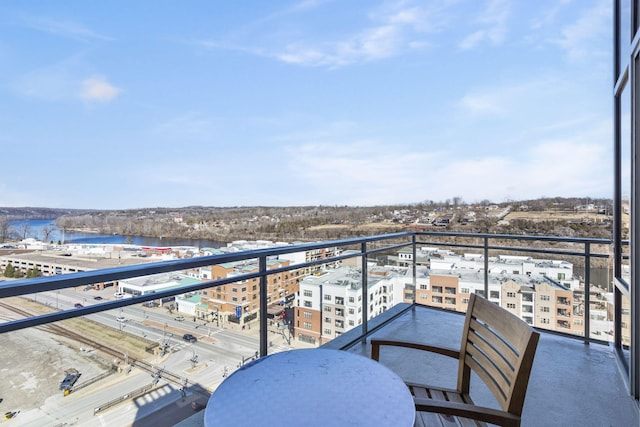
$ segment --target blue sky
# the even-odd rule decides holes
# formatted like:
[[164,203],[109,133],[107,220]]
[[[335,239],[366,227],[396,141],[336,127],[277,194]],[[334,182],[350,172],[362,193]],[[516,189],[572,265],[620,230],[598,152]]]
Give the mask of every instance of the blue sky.
[[599,0],[548,0],[250,1],[193,1],[63,1],[3,2],[0,6],[0,206],[35,206],[106,209],[153,207],[209,206],[372,205],[437,201],[460,197],[466,202],[518,200],[541,197],[612,197],[612,79],[611,2]]

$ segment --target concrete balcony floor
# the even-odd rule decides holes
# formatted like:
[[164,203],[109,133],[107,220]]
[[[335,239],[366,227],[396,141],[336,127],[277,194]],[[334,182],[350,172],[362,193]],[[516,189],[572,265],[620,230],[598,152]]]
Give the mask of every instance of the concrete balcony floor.
[[[627,427],[640,425],[640,410],[628,392],[612,347],[601,344],[585,344],[578,339],[542,332],[531,375],[523,412],[522,426],[563,426],[600,427],[604,426]],[[372,328],[378,326],[372,337],[424,342],[447,347],[459,348],[464,316],[460,314],[417,306],[390,319],[396,313],[400,312],[405,304],[400,304],[372,321]],[[406,380],[455,387],[457,364],[453,359],[408,349],[386,347],[381,350],[381,362]],[[370,338],[364,343],[357,339],[360,333],[353,329],[322,347],[341,349],[370,357]],[[478,379],[472,379],[472,396],[476,403],[492,407],[497,407],[490,393]],[[178,425],[182,427],[199,427],[204,425],[204,410]],[[355,344],[343,345],[355,339]]]
[[[600,344],[585,345],[582,341],[549,333],[542,333],[535,358],[523,411],[522,426],[640,426],[639,409],[636,402],[629,396],[612,347]],[[450,347],[459,348],[464,319],[463,315],[418,306],[383,324],[373,333],[372,337],[415,341]],[[452,359],[414,350],[385,347],[381,350],[381,362],[408,381],[423,382],[456,388],[457,363]],[[477,404],[496,407],[492,395],[480,382],[472,380],[472,396]],[[358,342],[345,350],[370,356],[370,346],[368,338],[366,344]]]

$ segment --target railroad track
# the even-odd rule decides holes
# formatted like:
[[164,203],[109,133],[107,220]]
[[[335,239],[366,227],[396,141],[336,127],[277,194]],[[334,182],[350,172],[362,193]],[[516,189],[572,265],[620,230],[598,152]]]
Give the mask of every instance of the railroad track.
[[[87,337],[79,333],[74,332],[59,325],[53,324],[48,324],[35,327],[36,329],[51,333],[55,335],[71,339],[87,346],[95,349],[120,360],[124,360],[124,353],[118,350],[106,346],[102,343]],[[24,317],[32,317],[36,314],[23,309],[8,304],[0,301],[0,307],[1,307]],[[129,358],[130,363],[135,361],[131,358]]]
[[[36,329],[56,335],[71,339],[100,351],[110,356],[124,361],[125,358],[123,352],[109,347],[99,342],[55,324],[48,324],[35,327]],[[143,360],[139,360],[129,357],[127,361],[131,366],[135,366],[142,370],[147,372],[154,376],[160,377],[166,380],[185,388],[189,383],[186,377],[181,376],[166,370],[166,369],[155,366]],[[0,306],[23,317],[33,317],[35,314],[23,309],[8,304],[0,301]],[[206,397],[210,397],[211,391],[204,388],[197,384],[193,384],[195,393],[199,393]]]

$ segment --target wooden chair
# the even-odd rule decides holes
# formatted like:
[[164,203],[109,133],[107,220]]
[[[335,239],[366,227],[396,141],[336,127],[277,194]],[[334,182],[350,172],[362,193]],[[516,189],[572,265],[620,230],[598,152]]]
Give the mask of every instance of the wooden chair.
[[[460,350],[449,349],[423,344],[380,339],[372,339],[372,358],[379,361],[380,346],[397,346],[433,352],[459,360],[457,387],[454,391],[420,384],[407,383],[414,397],[416,409],[416,426],[484,426],[488,423],[505,426],[519,426],[530,373],[540,333],[534,331],[530,326],[516,316],[483,298],[472,293],[468,306]],[[469,394],[470,388],[471,370],[477,375],[494,395],[502,410],[478,406],[474,404]]]

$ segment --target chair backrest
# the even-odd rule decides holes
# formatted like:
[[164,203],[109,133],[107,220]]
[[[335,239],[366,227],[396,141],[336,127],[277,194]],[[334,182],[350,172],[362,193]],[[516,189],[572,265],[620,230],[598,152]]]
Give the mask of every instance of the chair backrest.
[[472,369],[492,392],[503,410],[520,416],[522,411],[532,365],[540,333],[535,331],[525,322],[513,314],[482,297],[472,294],[468,306],[462,340],[458,382],[458,390],[468,395]]

